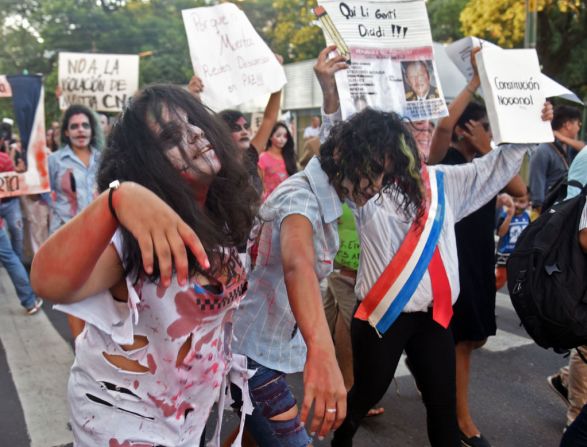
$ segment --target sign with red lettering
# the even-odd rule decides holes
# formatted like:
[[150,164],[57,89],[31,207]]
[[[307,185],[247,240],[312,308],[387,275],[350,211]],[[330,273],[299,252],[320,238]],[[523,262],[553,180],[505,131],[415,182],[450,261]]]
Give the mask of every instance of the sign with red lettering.
[[194,72],[203,80],[205,88],[201,96],[204,103],[213,109],[217,110],[238,105],[253,98],[280,90],[286,82],[285,72],[269,48],[255,30],[245,14],[232,3],[224,3],[216,6],[196,8],[182,11]]
[[72,104],[82,104],[96,111],[111,112],[120,112],[138,88],[139,72],[139,55],[76,53],[59,52],[58,83],[61,88],[60,105],[61,110],[65,110]]

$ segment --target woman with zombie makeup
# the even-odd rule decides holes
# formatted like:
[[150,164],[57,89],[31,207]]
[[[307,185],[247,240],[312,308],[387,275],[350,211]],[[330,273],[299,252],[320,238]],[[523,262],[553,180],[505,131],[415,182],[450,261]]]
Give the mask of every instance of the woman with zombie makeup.
[[287,178],[297,172],[294,144],[293,138],[286,124],[282,122],[277,122],[273,128],[269,139],[266,146],[266,150],[259,156],[258,167],[264,190],[262,199],[265,200],[277,186]]
[[[68,393],[75,446],[109,445],[197,446],[213,403],[218,400],[223,403],[228,372],[238,370],[230,348],[232,315],[246,289],[245,272],[234,247],[247,237],[253,220],[256,197],[245,169],[237,160],[236,149],[223,123],[190,94],[179,87],[155,84],[138,93],[112,130],[109,148],[104,152],[98,178],[99,195],[95,201],[51,237],[34,258],[31,275],[34,288],[47,299],[61,304],[61,309],[87,321],[85,329],[76,340],[76,359],[71,371]],[[245,377],[244,365],[236,376]]]

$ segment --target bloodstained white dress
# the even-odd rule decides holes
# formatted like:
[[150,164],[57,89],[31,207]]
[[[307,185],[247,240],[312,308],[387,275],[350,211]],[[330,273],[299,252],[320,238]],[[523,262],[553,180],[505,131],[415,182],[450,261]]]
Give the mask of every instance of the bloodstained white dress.
[[[127,302],[117,302],[108,291],[71,305],[56,307],[86,321],[85,329],[76,340],[76,358],[71,370],[68,391],[75,446],[141,447],[154,446],[178,447],[197,446],[214,402],[219,400],[222,405],[232,358],[230,346],[233,312],[246,291],[246,274],[235,250],[223,277],[217,279],[222,285],[222,293],[214,294],[192,280],[188,286],[180,287],[174,276],[169,287],[165,289],[145,279],[134,283],[130,277],[126,278],[129,295]],[[103,354],[125,358],[138,362],[145,369],[144,373],[131,372],[113,365]],[[149,341],[145,347],[126,352],[121,346],[132,344],[136,338]],[[121,259],[121,239],[118,231],[112,241]],[[178,354],[184,343],[190,347],[183,360],[178,359]],[[246,379],[246,368],[238,374]]]

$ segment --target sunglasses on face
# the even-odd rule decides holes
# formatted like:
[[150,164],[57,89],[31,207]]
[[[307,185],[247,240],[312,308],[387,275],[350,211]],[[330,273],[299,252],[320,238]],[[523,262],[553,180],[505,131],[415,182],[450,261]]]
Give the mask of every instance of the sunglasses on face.
[[230,127],[231,131],[233,132],[248,131],[250,128],[250,124],[248,123],[243,124],[245,125],[240,125],[236,123],[233,123]]
[[77,130],[81,125],[81,128],[88,130],[91,127],[89,123],[85,122],[80,124],[77,123],[73,123],[68,126],[68,129],[71,130]]

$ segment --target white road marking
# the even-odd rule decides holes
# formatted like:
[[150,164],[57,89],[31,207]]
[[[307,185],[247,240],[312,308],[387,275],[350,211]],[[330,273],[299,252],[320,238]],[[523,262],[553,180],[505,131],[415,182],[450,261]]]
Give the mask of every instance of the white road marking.
[[32,447],[42,447],[62,445],[72,443],[72,434],[67,427],[69,416],[66,391],[70,368],[74,358],[72,350],[55,329],[43,311],[33,316],[27,316],[20,304],[9,277],[4,269],[0,269],[0,338],[5,349],[8,366],[22,406]]

